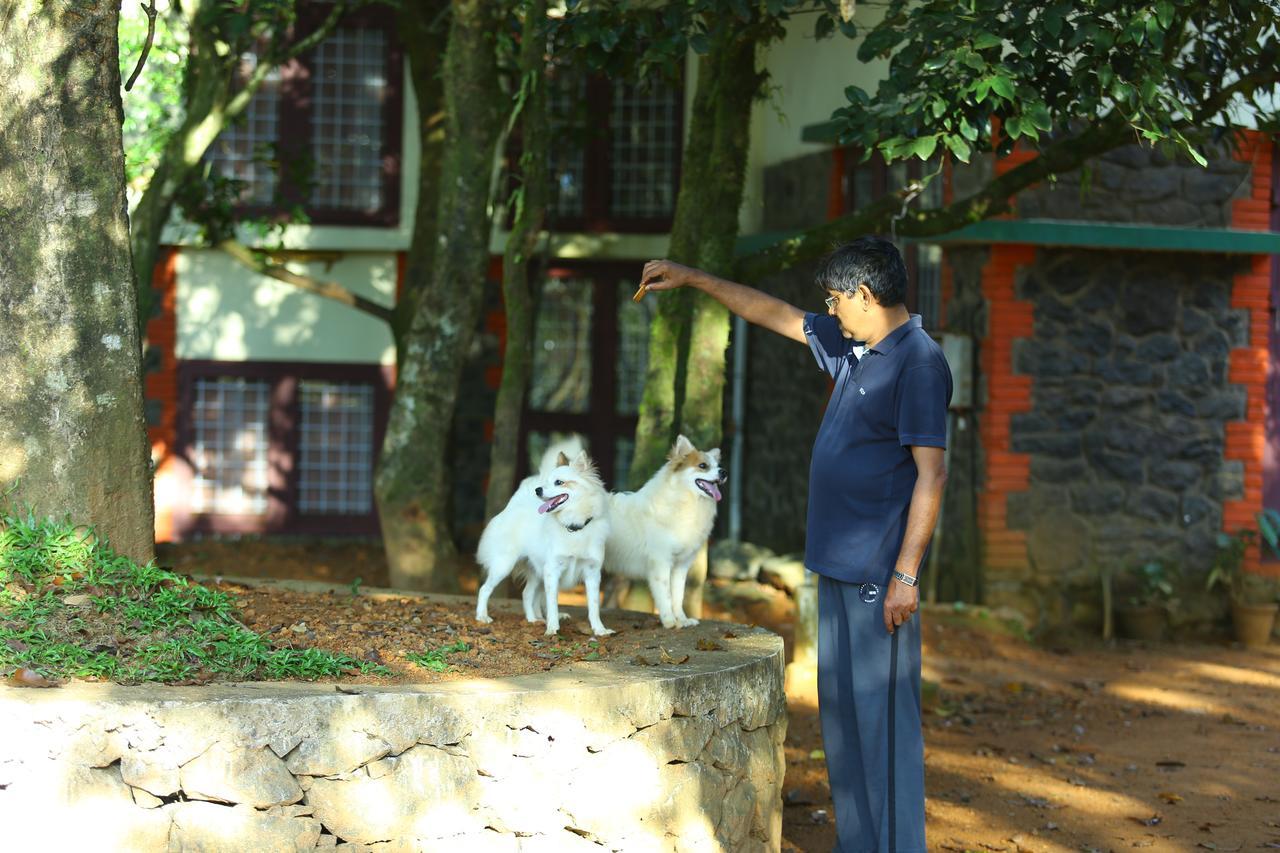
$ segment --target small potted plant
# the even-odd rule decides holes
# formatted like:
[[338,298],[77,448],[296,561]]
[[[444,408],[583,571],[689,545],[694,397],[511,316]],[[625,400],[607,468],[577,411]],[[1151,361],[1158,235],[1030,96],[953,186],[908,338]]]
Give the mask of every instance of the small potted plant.
[[[1275,584],[1269,579],[1244,571],[1244,556],[1258,534],[1254,530],[1242,529],[1233,535],[1219,534],[1218,541],[1219,549],[1214,565],[1207,578],[1207,588],[1224,587],[1229,594],[1233,625],[1236,637],[1243,645],[1252,647],[1268,645],[1273,630],[1277,612]],[[1264,537],[1274,549],[1280,542],[1273,520],[1265,514],[1259,514],[1259,521]]]
[[1173,588],[1166,565],[1157,561],[1149,561],[1127,573],[1122,603],[1116,610],[1119,631],[1123,636],[1134,639],[1157,642],[1162,639],[1167,619],[1167,608],[1173,593]]

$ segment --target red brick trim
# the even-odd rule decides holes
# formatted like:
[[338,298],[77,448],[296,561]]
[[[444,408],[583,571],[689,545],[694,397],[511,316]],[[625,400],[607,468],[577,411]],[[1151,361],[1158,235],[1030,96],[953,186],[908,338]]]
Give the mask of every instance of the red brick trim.
[[[1224,459],[1242,461],[1244,469],[1243,498],[1223,502],[1223,530],[1232,533],[1244,528],[1256,529],[1256,513],[1263,508],[1263,460],[1266,443],[1266,382],[1270,367],[1269,322],[1272,259],[1265,255],[1252,256],[1248,269],[1234,276],[1231,306],[1249,311],[1248,346],[1233,349],[1230,355],[1228,382],[1244,386],[1247,396],[1245,420],[1226,424]],[[1235,155],[1237,159],[1251,164],[1252,172],[1249,195],[1232,203],[1232,227],[1247,230],[1270,230],[1272,175],[1272,140],[1258,132],[1247,132]],[[1255,545],[1246,553],[1245,568],[1250,572],[1280,576],[1280,562],[1261,562],[1259,547]]]
[[1030,455],[1011,451],[1011,415],[1031,410],[1032,377],[1016,375],[1013,370],[1013,344],[1016,339],[1033,335],[1033,312],[1031,303],[1015,298],[1016,269],[1034,262],[1035,247],[999,244],[991,247],[991,254],[982,276],[983,294],[989,309],[988,333],[981,346],[981,368],[987,384],[987,397],[982,434],[982,442],[986,458],[986,473],[979,504],[978,519],[985,550],[984,567],[994,576],[1027,565],[1026,533],[1007,528],[1007,498],[1009,493],[1029,489]]
[[159,422],[148,426],[147,432],[156,471],[154,486],[155,517],[154,530],[156,541],[165,542],[173,539],[173,505],[168,498],[169,492],[164,486],[171,472],[176,436],[176,418],[178,395],[176,363],[176,265],[178,253],[175,247],[163,247],[153,270],[152,286],[159,311],[147,322],[145,333],[147,345],[159,354],[158,368],[144,376],[144,396],[147,401],[160,404]]

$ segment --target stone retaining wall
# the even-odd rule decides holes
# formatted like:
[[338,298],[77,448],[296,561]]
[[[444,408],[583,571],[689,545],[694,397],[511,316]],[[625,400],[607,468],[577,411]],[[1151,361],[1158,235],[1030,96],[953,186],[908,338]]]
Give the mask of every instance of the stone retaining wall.
[[737,627],[724,652],[697,654],[683,666],[638,667],[622,661],[584,662],[535,676],[405,686],[263,683],[200,687],[123,686],[81,683],[50,690],[0,688],[0,812],[8,849],[292,851],[334,847],[388,851],[776,851],[780,848],[785,712],[782,639],[767,631]]

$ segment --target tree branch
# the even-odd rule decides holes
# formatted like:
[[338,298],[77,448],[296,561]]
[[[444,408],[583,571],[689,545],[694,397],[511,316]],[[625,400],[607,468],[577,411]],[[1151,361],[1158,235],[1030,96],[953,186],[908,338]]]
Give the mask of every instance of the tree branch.
[[148,18],[148,31],[139,59],[124,88],[126,92],[131,91],[147,60],[154,39],[157,10],[155,4],[155,0],[151,0],[151,5],[142,7]]
[[267,262],[260,253],[234,240],[227,239],[218,243],[217,247],[225,252],[242,265],[259,274],[294,286],[305,291],[346,305],[391,324],[393,310],[364,297],[335,282],[319,280],[293,272],[282,265]]

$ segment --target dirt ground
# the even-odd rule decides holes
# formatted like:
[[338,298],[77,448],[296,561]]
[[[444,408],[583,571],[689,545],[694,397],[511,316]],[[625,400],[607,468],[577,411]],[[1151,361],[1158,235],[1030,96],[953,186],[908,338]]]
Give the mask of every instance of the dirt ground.
[[[925,692],[927,818],[930,851],[1117,851],[1137,848],[1164,851],[1280,849],[1280,737],[1275,709],[1280,705],[1280,647],[1251,651],[1225,644],[1177,645],[1106,644],[1082,638],[1048,648],[1032,644],[1003,626],[948,607],[935,607],[922,614],[925,633],[924,678],[938,686]],[[161,562],[182,572],[320,580],[385,587],[388,575],[379,545],[366,543],[271,543],[244,541],[162,546]],[[788,687],[790,721],[786,750],[784,850],[828,851],[835,841],[814,695],[810,685],[795,682]],[[791,600],[770,588],[712,589],[706,615],[777,629],[790,644]],[[379,643],[358,651],[396,652],[398,624],[416,617],[436,627],[442,639],[467,638],[499,650],[508,631],[524,643],[541,635],[517,619],[495,622],[496,637],[463,620],[450,622],[440,613],[403,611],[383,613]],[[258,630],[273,628],[302,636],[324,621],[286,604],[245,595],[246,619]],[[606,654],[631,654],[654,643],[661,630],[641,620],[604,642]],[[564,658],[599,653],[586,636],[565,632],[570,641],[535,652],[532,666],[545,668]],[[338,624],[373,623],[362,598],[338,595]],[[450,657],[458,676],[470,675],[469,666]],[[465,577],[464,588],[474,591],[474,577]]]

